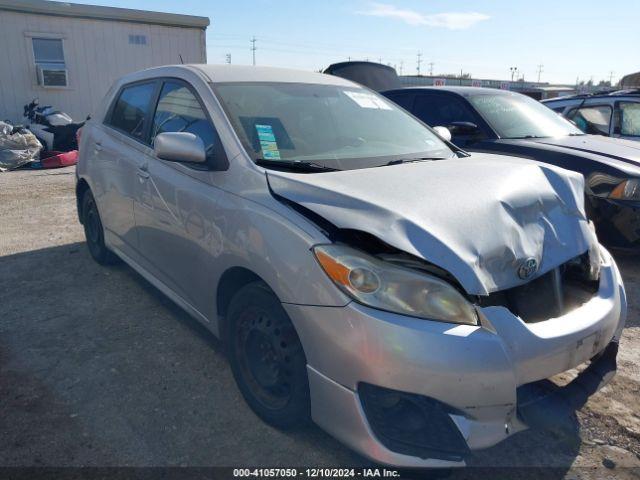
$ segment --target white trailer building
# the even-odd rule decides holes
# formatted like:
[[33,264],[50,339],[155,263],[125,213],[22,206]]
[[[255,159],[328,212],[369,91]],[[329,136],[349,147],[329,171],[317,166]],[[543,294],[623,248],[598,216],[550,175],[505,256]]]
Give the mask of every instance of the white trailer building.
[[127,73],[154,66],[182,63],[206,63],[206,49],[205,32],[209,22],[209,18],[97,6],[65,3],[43,0],[0,0],[0,120],[7,119],[16,123],[22,119],[23,106],[37,97],[42,105],[50,105],[69,114],[78,121],[91,114],[115,79]]

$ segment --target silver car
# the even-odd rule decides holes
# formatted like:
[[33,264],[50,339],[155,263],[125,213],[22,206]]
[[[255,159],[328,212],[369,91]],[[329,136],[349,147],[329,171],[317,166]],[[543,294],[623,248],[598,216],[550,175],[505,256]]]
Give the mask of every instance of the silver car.
[[[77,178],[78,210],[91,255],[100,265],[122,259],[225,342],[235,379],[247,403],[263,421],[285,429],[312,420],[340,441],[379,463],[409,467],[462,467],[471,450],[492,446],[529,425],[579,406],[612,376],[626,308],[624,287],[613,257],[599,244],[584,211],[583,176],[549,165],[459,150],[405,111],[374,92],[340,78],[317,73],[259,67],[188,65],[154,68],[118,80],[82,133]],[[540,381],[590,361],[588,367],[567,386],[545,391]]]

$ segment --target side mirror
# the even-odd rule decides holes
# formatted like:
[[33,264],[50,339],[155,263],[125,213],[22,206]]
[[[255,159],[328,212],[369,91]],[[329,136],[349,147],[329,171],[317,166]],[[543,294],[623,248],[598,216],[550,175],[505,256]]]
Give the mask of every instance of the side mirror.
[[472,122],[462,121],[452,122],[446,126],[453,134],[460,135],[475,135],[480,133],[480,129],[476,124]]
[[157,157],[163,160],[175,162],[201,164],[206,162],[206,153],[204,144],[202,140],[192,133],[180,132],[169,132],[156,135],[154,142],[154,151]]
[[437,127],[433,127],[433,129],[438,136],[447,141],[451,141],[452,138],[451,131],[447,128],[443,126],[435,126]]

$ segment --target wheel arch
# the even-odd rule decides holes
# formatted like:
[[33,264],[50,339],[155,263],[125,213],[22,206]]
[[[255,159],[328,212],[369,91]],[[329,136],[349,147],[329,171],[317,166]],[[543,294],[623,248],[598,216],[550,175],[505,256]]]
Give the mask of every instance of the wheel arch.
[[86,191],[90,191],[91,189],[88,182],[83,178],[77,180],[75,192],[76,194],[76,202],[78,218],[80,223],[83,224],[82,205],[82,199]]
[[254,282],[263,282],[278,299],[278,297],[274,290],[263,278],[253,271],[247,268],[239,266],[234,266],[227,269],[221,276],[216,289],[216,311],[218,318],[218,330],[219,338],[224,341],[226,337],[226,318],[229,306],[234,295],[244,286]]

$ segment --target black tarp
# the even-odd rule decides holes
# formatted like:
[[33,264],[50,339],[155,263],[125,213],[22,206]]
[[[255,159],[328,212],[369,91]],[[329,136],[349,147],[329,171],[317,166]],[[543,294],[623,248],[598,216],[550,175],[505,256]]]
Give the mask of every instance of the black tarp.
[[400,81],[395,69],[389,66],[373,62],[359,61],[352,61],[333,64],[326,68],[323,73],[340,77],[360,84],[379,92],[393,89],[401,87]]

